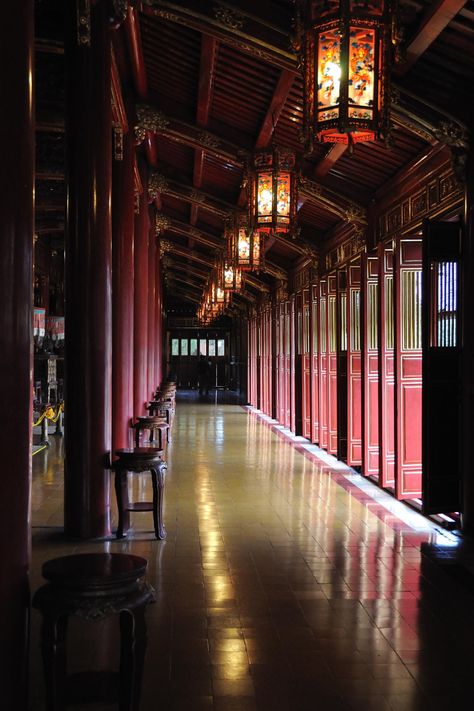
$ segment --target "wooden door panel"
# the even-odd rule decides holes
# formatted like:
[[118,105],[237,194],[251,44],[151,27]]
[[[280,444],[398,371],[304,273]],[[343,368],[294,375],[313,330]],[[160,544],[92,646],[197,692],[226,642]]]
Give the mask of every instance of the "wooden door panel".
[[310,437],[312,442],[316,443],[320,441],[319,428],[319,341],[318,296],[318,285],[311,285],[311,321],[310,336],[311,342],[310,371],[311,393],[311,432]]
[[348,399],[347,412],[347,463],[352,466],[358,466],[362,464],[362,363],[361,340],[361,261],[360,257],[349,265],[347,285],[348,292],[347,305],[347,322],[348,326],[347,345],[347,395]]
[[378,340],[380,313],[379,306],[379,260],[376,255],[364,256],[362,262],[362,271],[364,275],[362,282],[363,319],[363,376],[362,398],[363,416],[362,439],[363,443],[362,452],[362,473],[366,476],[376,477],[380,482],[379,431],[379,345]]
[[379,247],[379,307],[378,312],[380,316],[379,321],[378,345],[379,357],[379,398],[380,408],[379,412],[380,430],[379,442],[380,452],[380,484],[386,488],[393,487],[395,483],[395,385],[394,368],[395,364],[394,355],[394,323],[395,319],[394,302],[394,253],[392,245],[381,245]]
[[423,409],[422,434],[423,488],[422,499],[424,513],[450,513],[462,510],[461,471],[461,440],[462,436],[461,401],[462,384],[460,326],[460,313],[462,238],[461,224],[454,222],[428,222],[424,224],[423,237]]
[[328,366],[327,343],[327,280],[321,280],[320,285],[319,316],[319,341],[320,345],[319,350],[319,445],[323,448],[327,449],[328,445]]
[[396,288],[396,326],[395,335],[396,354],[395,367],[396,377],[395,400],[397,418],[396,425],[395,458],[395,488],[397,499],[419,498],[421,494],[422,441],[421,437],[422,409],[421,291],[422,242],[419,238],[398,237],[397,241],[395,270]]
[[302,371],[303,375],[302,384],[302,433],[304,437],[311,439],[311,369],[310,340],[311,336],[310,319],[310,293],[309,289],[303,289],[302,335]]
[[327,317],[328,371],[327,375],[328,383],[327,405],[328,419],[328,451],[337,456],[338,448],[338,434],[337,411],[338,403],[337,394],[337,294],[336,275],[328,275]]

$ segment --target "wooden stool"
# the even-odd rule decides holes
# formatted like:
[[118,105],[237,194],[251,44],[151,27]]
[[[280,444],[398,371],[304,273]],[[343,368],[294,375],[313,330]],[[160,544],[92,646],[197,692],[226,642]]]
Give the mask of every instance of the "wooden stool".
[[[152,447],[138,447],[134,449],[120,449],[115,451],[115,455],[119,459],[112,464],[115,471],[115,487],[118,510],[118,525],[116,535],[117,539],[125,537],[130,525],[129,511],[153,511],[153,516],[155,537],[160,540],[166,538],[166,533],[162,518],[166,463],[162,458],[163,450]],[[139,473],[149,471],[152,479],[153,497],[152,502],[128,502],[128,496],[127,473]]]
[[160,450],[164,450],[164,433],[166,433],[166,442],[169,442],[169,425],[166,421],[166,418],[161,416],[137,416],[137,421],[132,424],[132,428],[135,429],[135,442],[137,449],[140,445],[140,432],[144,430],[149,430],[150,436],[149,440],[150,444],[155,443],[155,435],[158,431],[158,447]]
[[171,402],[167,401],[152,401],[148,404],[147,408],[151,416],[164,416],[166,420],[170,427],[171,427],[174,414],[174,408]]
[[[43,576],[50,582],[35,592],[32,605],[42,613],[41,641],[46,687],[46,711],[63,711],[69,703],[85,703],[95,701],[112,703],[118,701],[120,711],[138,711],[146,643],[145,606],[155,600],[155,592],[149,584],[141,580],[145,574],[147,563],[145,559],[134,555],[103,553],[94,553],[65,556],[48,561],[42,567]],[[66,634],[68,618],[71,614],[92,621],[98,621],[113,615],[120,615],[121,646],[119,671],[89,671],[67,676]]]

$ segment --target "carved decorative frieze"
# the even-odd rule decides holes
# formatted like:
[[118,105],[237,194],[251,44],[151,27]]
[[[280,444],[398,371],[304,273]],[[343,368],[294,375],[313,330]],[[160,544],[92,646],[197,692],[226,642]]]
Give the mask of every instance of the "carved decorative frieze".
[[111,0],[112,10],[111,22],[117,27],[121,25],[125,21],[129,4],[129,0]]
[[198,142],[202,145],[208,148],[213,149],[217,149],[221,144],[220,140],[214,135],[206,131],[202,131],[198,136]]
[[135,127],[135,134],[137,142],[141,142],[144,140],[147,131],[154,132],[162,131],[164,129],[169,125],[170,121],[161,110],[157,109],[145,104],[139,104],[136,109],[137,115],[137,123]]
[[90,46],[91,42],[91,5],[90,0],[76,0],[77,4],[76,8],[77,14],[77,42],[79,46]]
[[383,240],[401,229],[409,228],[411,224],[419,224],[422,219],[429,216],[432,211],[438,212],[442,209],[447,209],[457,202],[462,200],[463,188],[453,170],[447,171],[445,165],[436,176],[430,175],[412,196],[392,206],[378,217],[378,239]]
[[344,210],[344,219],[348,222],[353,223],[357,223],[364,222],[366,218],[365,219],[365,214],[361,207],[355,204],[350,204],[349,207]]
[[148,192],[150,200],[154,200],[162,193],[167,191],[169,187],[167,179],[162,175],[156,172],[152,172],[149,178],[148,185]]
[[346,240],[328,252],[325,256],[325,265],[326,271],[330,271],[363,252],[366,248],[366,231],[359,226],[354,231],[350,238]]
[[221,24],[228,27],[233,30],[240,30],[244,27],[245,17],[234,10],[220,5],[214,5],[214,18]]
[[300,176],[299,181],[299,189],[312,196],[317,197],[321,197],[322,193],[322,189],[321,185],[312,180],[307,178],[303,176]]
[[155,217],[155,229],[156,235],[159,235],[171,226],[171,222],[170,218],[162,213],[157,213]]

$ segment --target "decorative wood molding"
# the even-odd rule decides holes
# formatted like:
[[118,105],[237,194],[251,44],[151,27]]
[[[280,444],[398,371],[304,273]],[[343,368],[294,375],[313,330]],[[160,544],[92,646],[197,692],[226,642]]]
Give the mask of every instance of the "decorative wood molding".
[[77,33],[77,45],[84,47],[90,47],[91,41],[91,4],[90,0],[76,0],[76,11]]
[[362,231],[355,231],[351,236],[351,237],[343,241],[335,247],[329,250],[325,255],[324,263],[325,271],[327,272],[344,264],[365,251],[367,243],[366,240],[366,232],[361,230]]
[[450,167],[445,166],[435,174],[430,174],[414,188],[379,214],[377,221],[377,241],[383,241],[393,237],[401,231],[409,231],[418,229],[425,218],[429,218],[463,204],[464,192],[460,186],[455,175]]
[[341,219],[356,225],[363,225],[367,224],[367,211],[362,206],[332,190],[306,177],[302,176],[299,181],[299,194],[324,205],[328,211],[340,217]]
[[192,204],[195,204],[225,219],[235,212],[235,206],[220,200],[204,192],[197,190],[192,186],[182,184],[167,178],[161,174],[156,172],[151,172],[149,179],[149,194],[150,200],[153,200],[159,195],[163,193]]

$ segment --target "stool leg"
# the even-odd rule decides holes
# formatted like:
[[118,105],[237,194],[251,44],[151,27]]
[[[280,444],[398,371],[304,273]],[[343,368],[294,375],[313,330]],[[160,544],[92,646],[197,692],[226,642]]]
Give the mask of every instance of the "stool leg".
[[135,432],[135,446],[138,448],[140,445],[140,430],[138,426],[137,425]]
[[124,611],[120,613],[121,644],[120,661],[120,678],[119,711],[139,711],[139,705],[145,653],[146,647],[146,625],[144,615],[144,608],[133,611]]
[[162,540],[166,538],[166,532],[163,520],[164,481],[165,477],[166,463],[163,462],[158,465],[156,469],[151,469],[153,493],[153,515],[155,535],[157,539]]
[[66,645],[67,616],[51,617],[46,614],[43,619],[41,633],[41,641],[46,690],[46,711],[63,711],[66,707],[66,672],[67,668]]
[[126,509],[128,505],[128,497],[127,472],[122,469],[117,469],[115,476],[115,488],[118,512],[118,524],[116,534],[117,539],[123,538],[128,531],[130,526],[130,514]]

